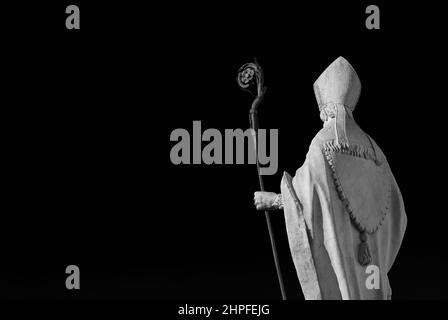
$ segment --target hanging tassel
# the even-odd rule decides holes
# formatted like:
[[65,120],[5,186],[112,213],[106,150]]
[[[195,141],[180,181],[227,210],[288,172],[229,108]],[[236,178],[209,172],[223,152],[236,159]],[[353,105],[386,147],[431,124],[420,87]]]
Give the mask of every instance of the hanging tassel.
[[360,236],[361,242],[359,245],[358,252],[358,259],[359,263],[363,266],[367,266],[371,263],[372,259],[369,247],[367,240],[367,235],[365,231],[361,232]]

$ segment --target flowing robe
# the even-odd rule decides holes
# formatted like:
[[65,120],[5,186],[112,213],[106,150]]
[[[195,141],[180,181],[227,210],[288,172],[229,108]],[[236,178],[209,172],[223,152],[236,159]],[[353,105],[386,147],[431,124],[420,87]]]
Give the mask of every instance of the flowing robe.
[[[402,241],[407,222],[402,196],[384,154],[374,141],[362,131],[351,117],[347,117],[347,132],[351,147],[346,150],[333,146],[336,137],[331,120],[313,139],[303,164],[296,172],[293,179],[285,172],[281,184],[281,189],[287,233],[292,257],[303,292],[306,299],[391,299],[391,289],[387,274],[394,262]],[[358,249],[361,241],[359,231],[355,227],[347,210],[346,203],[341,200],[341,192],[345,194],[353,209],[354,218],[373,230],[378,229],[367,237],[372,260],[366,267],[358,262]],[[330,153],[337,164],[331,162]],[[340,170],[335,176],[334,169]]]

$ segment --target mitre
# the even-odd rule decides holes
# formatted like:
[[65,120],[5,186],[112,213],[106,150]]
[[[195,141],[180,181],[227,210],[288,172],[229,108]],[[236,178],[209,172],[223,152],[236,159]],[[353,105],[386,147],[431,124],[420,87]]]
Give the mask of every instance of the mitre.
[[353,112],[360,95],[361,89],[361,84],[358,76],[355,70],[345,58],[339,57],[328,66],[315,82],[313,86],[319,109],[321,109],[326,105],[330,103],[341,104]]
[[347,113],[351,117],[361,92],[361,84],[356,72],[347,60],[343,57],[339,57],[328,66],[315,82],[313,86],[317,102],[320,110],[324,108],[331,107],[335,114],[334,126],[336,139],[335,142],[337,146],[349,146],[349,143],[346,132],[345,124]]

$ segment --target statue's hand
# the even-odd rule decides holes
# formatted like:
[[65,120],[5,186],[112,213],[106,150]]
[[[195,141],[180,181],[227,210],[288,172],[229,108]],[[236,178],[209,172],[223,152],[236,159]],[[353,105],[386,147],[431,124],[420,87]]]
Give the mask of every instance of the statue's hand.
[[274,202],[277,195],[276,193],[270,192],[260,191],[258,191],[254,193],[254,203],[256,207],[257,210],[273,210],[279,208],[276,206],[274,206]]

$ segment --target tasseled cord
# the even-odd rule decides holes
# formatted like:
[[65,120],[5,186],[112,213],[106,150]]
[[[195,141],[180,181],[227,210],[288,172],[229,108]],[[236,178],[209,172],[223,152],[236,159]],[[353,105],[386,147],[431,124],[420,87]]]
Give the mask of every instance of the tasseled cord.
[[[344,149],[349,150],[350,145],[347,137],[346,128],[346,118],[347,114],[352,118],[351,110],[347,107],[342,104],[338,103],[331,103],[335,114],[335,119],[334,123],[335,135],[334,145],[329,148],[335,150],[340,150]],[[366,266],[371,263],[372,259],[368,242],[368,236],[366,230],[358,230],[360,233],[360,243],[358,247],[358,261],[362,266]],[[328,107],[327,104],[322,107]],[[365,152],[360,152],[363,154]]]
[[360,241],[361,241],[358,248],[358,259],[359,263],[363,266],[366,266],[370,264],[372,260],[368,242],[367,235],[366,231],[362,231],[360,234]]

